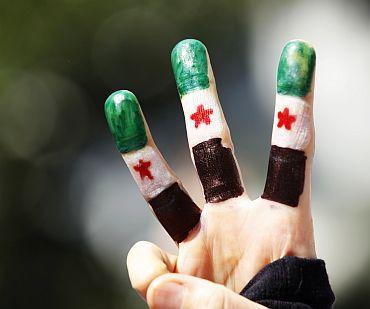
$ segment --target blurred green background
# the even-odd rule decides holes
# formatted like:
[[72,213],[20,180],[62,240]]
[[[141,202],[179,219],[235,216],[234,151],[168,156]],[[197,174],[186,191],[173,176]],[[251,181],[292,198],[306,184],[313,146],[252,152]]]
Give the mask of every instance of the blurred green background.
[[247,1],[164,1],[86,0],[24,1],[14,0],[0,2],[0,308],[145,308],[145,304],[130,287],[125,262],[127,251],[138,240],[150,240],[175,253],[174,246],[149,212],[115,147],[104,118],[103,105],[107,96],[117,89],[129,89],[137,95],[159,147],[197,201],[202,199],[188,151],[182,113],[170,65],[170,52],[178,41],[190,37],[202,40],[210,53],[221,101],[232,132],[237,155],[252,198],[261,194],[266,173],[274,103],[275,73],[281,49],[287,40],[298,38],[306,39],[317,47],[317,59],[315,117],[317,132],[316,154],[313,178],[313,208],[318,256],[326,260],[331,281],[337,296],[336,308],[369,308],[370,264],[369,236],[370,202],[369,180],[370,162],[370,103],[370,6],[368,1],[357,0]]

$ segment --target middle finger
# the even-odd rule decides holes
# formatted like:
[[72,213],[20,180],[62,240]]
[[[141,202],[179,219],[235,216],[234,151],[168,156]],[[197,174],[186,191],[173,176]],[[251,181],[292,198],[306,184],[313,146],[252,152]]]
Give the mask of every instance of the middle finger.
[[234,154],[233,146],[228,126],[224,117],[218,97],[214,78],[208,54],[206,48],[199,40],[188,39],[182,41],[176,45],[171,54],[171,59],[177,85],[184,113],[189,145],[194,163],[203,187],[206,202],[216,203],[240,196],[245,192],[241,179],[240,170]]

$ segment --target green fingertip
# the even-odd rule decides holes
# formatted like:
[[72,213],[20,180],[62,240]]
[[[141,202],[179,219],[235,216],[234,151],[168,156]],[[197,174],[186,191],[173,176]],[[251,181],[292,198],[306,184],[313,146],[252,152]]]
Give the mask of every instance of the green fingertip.
[[310,92],[314,68],[315,68],[316,56],[314,48],[304,41],[296,40],[287,43],[282,52],[279,64],[277,76],[277,92],[280,94],[302,97],[306,96]]
[[105,102],[105,113],[109,126],[111,132],[115,140],[118,149],[121,153],[125,153],[143,148],[147,143],[147,136],[143,118],[137,98],[132,92],[125,90],[120,90],[111,94]]
[[171,60],[179,95],[181,96],[195,90],[204,89],[209,88],[208,68],[206,47],[200,41],[193,39],[186,39],[177,44],[172,51],[171,56]]

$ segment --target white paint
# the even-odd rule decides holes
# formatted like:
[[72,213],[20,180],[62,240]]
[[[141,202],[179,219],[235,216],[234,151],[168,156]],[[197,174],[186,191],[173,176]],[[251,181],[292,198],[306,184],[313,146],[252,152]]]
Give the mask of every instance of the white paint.
[[[222,138],[222,142],[223,146],[233,149],[232,143],[230,137],[229,129],[225,120],[219,100],[212,70],[208,55],[207,53],[208,65],[208,74],[210,87],[206,89],[198,90],[193,91],[182,96],[181,100],[184,112],[187,134],[190,148],[200,143],[208,140],[212,138]],[[195,125],[195,121],[191,119],[191,115],[197,112],[198,105],[203,105],[205,110],[208,109],[212,109],[213,113],[209,115],[210,119],[210,124],[206,125],[203,121],[196,129]]]
[[[126,163],[143,196],[147,201],[155,197],[164,190],[174,183],[177,179],[159,152],[157,148],[149,145],[146,145],[145,147],[139,150],[131,152],[126,154],[121,154]],[[135,166],[139,164],[139,160],[143,160],[145,162],[150,162],[151,164],[149,170],[153,178],[153,179],[146,177],[141,178],[139,172],[134,169],[134,165]]]
[[[310,103],[309,103],[303,98],[277,94],[276,97],[275,113],[274,117],[273,130],[271,144],[281,147],[299,150],[305,150],[309,144],[311,139],[312,121],[312,108]],[[296,119],[291,125],[291,129],[289,130],[283,125],[282,127],[278,127],[279,120],[278,113],[283,112],[285,108],[289,108],[289,115],[294,115]]]

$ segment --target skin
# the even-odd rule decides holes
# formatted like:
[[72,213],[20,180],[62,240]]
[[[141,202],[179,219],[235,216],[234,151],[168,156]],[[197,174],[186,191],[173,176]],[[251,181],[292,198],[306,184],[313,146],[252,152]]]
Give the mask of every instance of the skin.
[[[296,207],[261,198],[251,201],[245,191],[241,196],[217,203],[207,203],[202,206],[201,219],[185,240],[178,244],[178,254],[174,255],[167,253],[152,243],[142,242],[135,244],[128,254],[127,265],[132,285],[148,303],[149,307],[156,308],[265,308],[237,294],[265,265],[287,256],[295,256],[309,258],[316,258],[310,204],[311,169],[314,145],[314,132],[311,107],[310,118],[310,141],[303,151],[307,157],[303,192]],[[290,72],[294,72],[294,68],[302,67],[302,61],[284,49],[282,57],[289,57],[280,61],[281,67],[290,62],[291,67],[279,68],[278,85],[290,82],[290,89],[297,87],[294,91],[290,90],[289,95],[294,94],[304,99],[304,104],[313,105],[313,85],[314,63],[310,62],[310,55],[304,54],[307,64],[304,74],[295,75],[296,81]],[[191,45],[199,47],[198,41],[192,43],[187,40],[176,47],[172,55],[175,75],[181,98],[186,94],[204,90],[203,80],[197,82],[191,75],[184,81],[179,77],[184,76],[183,70],[178,70],[179,63],[177,57],[187,57],[187,65],[191,64],[193,58],[184,52]],[[291,41],[285,46],[290,50],[294,47],[314,50],[304,41]],[[222,130],[220,136],[227,147],[233,149],[228,129]],[[207,67],[211,93],[216,93],[213,76],[210,75],[211,70]],[[190,152],[196,139],[188,129],[189,148]],[[190,66],[195,75],[204,70]],[[200,61],[195,60],[195,64],[204,63],[203,54]],[[187,84],[185,92],[178,84]],[[220,125],[227,128],[224,118]],[[191,122],[186,118],[188,128]],[[307,91],[308,79],[310,87]],[[186,48],[181,50],[184,43]]]

